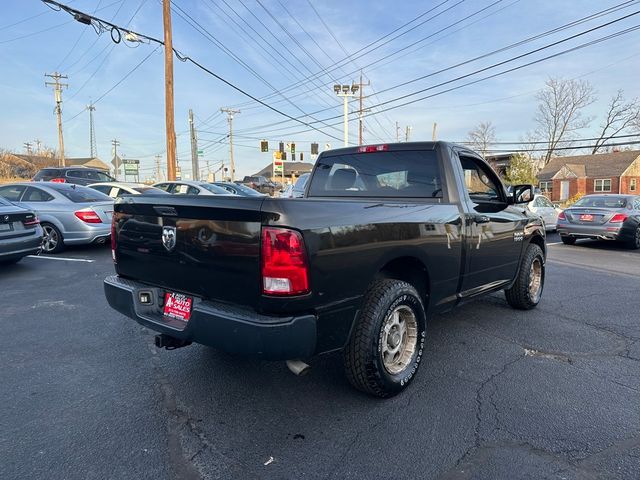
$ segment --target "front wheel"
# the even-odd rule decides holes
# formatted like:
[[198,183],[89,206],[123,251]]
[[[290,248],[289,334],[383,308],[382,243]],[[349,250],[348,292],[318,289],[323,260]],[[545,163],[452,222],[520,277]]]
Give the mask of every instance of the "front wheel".
[[361,310],[356,321],[351,337],[344,351],[344,361],[347,378],[353,386],[362,391],[378,397],[389,397],[395,395],[407,387],[414,377],[422,358],[426,333],[426,317],[423,304],[417,291],[413,286],[403,281],[388,279],[381,279],[374,282],[368,290]]
[[54,225],[47,223],[43,223],[42,225],[44,236],[43,238],[42,251],[44,253],[52,254],[60,252],[64,247],[62,236],[59,230]]
[[545,273],[544,257],[542,249],[537,244],[529,244],[522,258],[516,280],[512,287],[504,291],[506,298],[511,307],[522,310],[528,310],[536,307],[540,301],[544,285]]

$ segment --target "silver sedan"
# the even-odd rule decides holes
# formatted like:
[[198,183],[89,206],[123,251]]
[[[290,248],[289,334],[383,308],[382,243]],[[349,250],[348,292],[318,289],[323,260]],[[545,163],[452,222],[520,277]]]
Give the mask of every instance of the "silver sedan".
[[625,243],[629,248],[640,249],[640,196],[634,195],[595,194],[584,196],[558,216],[557,230],[564,244],[572,245],[580,238],[585,238],[620,241]]
[[109,239],[111,230],[111,220],[113,212],[113,199],[95,190],[86,187],[64,183],[43,182],[33,183],[24,182],[0,185],[0,196],[18,205],[36,212],[39,218],[44,234],[44,239],[42,249],[44,253],[58,253],[67,245],[90,244],[90,243],[103,244]]
[[183,195],[204,195],[209,196],[213,195],[220,196],[236,196],[223,188],[203,181],[186,181],[167,181],[154,184],[153,187],[161,189],[170,194]]

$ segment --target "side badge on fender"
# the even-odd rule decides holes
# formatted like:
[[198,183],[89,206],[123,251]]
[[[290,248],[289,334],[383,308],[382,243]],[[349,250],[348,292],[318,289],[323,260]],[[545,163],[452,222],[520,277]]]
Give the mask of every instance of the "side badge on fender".
[[515,231],[513,235],[514,242],[522,242],[524,237],[524,232],[519,232]]

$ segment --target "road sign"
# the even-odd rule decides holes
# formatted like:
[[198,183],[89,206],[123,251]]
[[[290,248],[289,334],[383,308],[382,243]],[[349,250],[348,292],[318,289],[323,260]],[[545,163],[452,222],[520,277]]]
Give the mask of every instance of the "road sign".
[[122,163],[122,159],[119,156],[115,155],[114,156],[111,163],[117,171]]
[[197,150],[197,155],[204,155],[204,151],[202,150]]
[[133,159],[122,159],[121,162],[124,165],[137,165],[141,162],[139,160]]
[[280,152],[274,152],[273,157],[273,174],[274,176],[278,175],[282,175],[284,170],[284,161],[280,159],[281,155]]

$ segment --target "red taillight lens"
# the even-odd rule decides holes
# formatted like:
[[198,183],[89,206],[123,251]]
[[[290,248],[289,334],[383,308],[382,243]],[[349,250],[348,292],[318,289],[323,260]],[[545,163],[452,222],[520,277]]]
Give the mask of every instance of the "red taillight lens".
[[558,220],[566,220],[566,217],[564,212],[560,212],[558,215]]
[[262,258],[262,292],[269,295],[301,295],[309,292],[308,273],[308,267],[302,235],[296,231],[284,228],[270,227],[263,227],[261,240],[262,248],[261,252]]
[[96,212],[90,209],[85,210],[81,210],[74,212],[74,215],[81,220],[86,223],[96,224],[97,223],[102,223],[102,221]]
[[375,145],[365,146],[359,147],[357,151],[360,153],[367,153],[383,151],[388,151],[388,145],[384,144],[382,145]]
[[116,234],[116,215],[115,212],[112,218],[111,229],[111,233],[110,237],[111,245],[112,258],[114,263],[117,263],[116,256],[117,241]]
[[23,225],[26,226],[34,226],[39,224],[40,222],[38,217],[34,215],[34,216],[30,218],[26,218],[23,222]]
[[628,216],[625,214],[616,214],[610,219],[609,223],[621,223],[627,220]]
[[50,180],[50,182],[57,183],[64,183],[67,181],[63,178],[54,178]]

